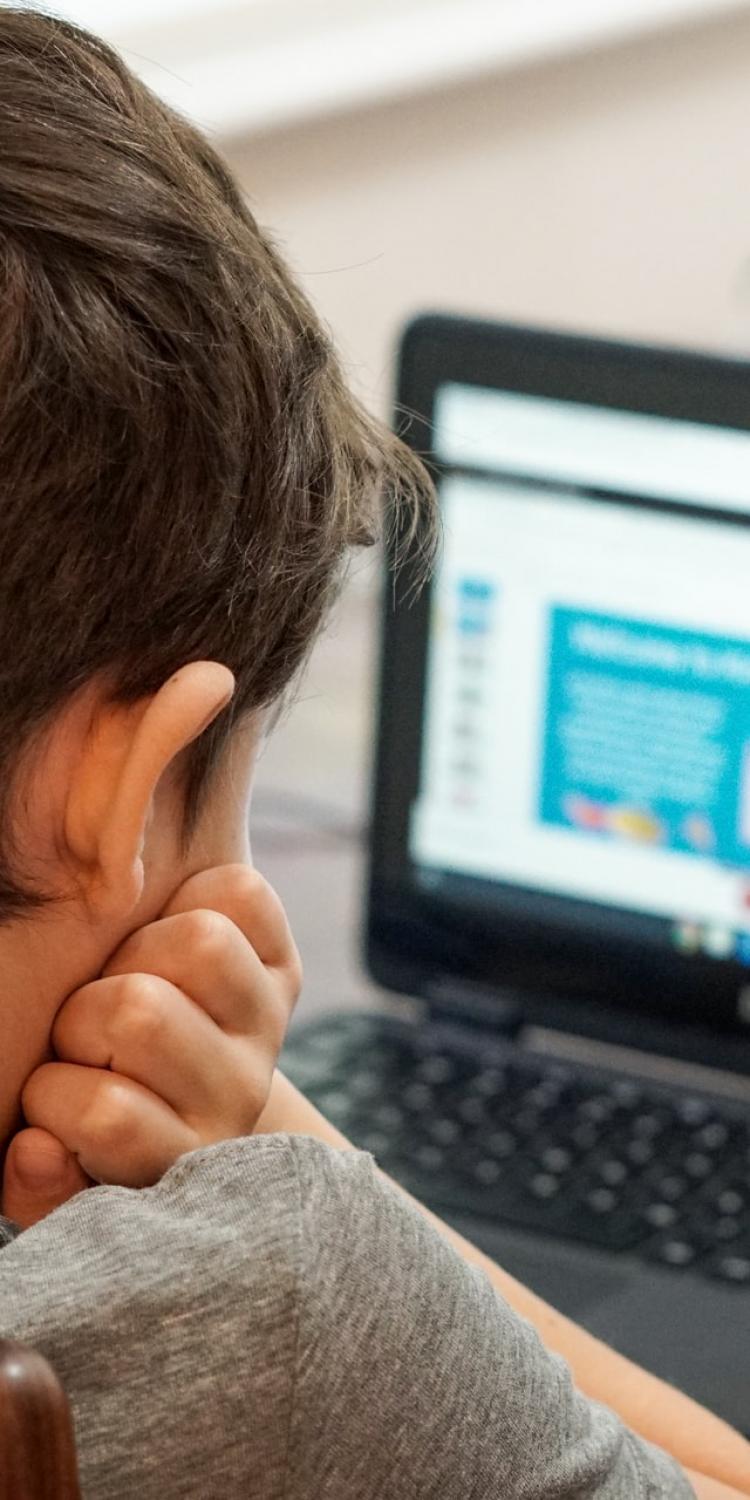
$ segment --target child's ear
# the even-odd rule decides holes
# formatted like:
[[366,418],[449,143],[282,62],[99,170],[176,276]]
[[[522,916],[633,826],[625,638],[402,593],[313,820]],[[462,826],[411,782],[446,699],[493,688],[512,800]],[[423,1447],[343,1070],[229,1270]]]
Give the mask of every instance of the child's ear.
[[132,912],[141,898],[144,882],[144,846],[160,781],[176,758],[216,717],[232,698],[235,684],[230,670],[215,662],[193,662],[178,670],[153,696],[130,705],[103,704],[94,717],[71,782],[65,809],[65,843],[76,868],[76,879],[88,906],[100,916]]

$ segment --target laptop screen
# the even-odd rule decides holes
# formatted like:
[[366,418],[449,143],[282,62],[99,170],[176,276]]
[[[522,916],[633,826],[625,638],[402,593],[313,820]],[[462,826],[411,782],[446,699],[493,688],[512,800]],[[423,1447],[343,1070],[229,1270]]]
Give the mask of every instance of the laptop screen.
[[435,472],[444,542],[428,587],[418,593],[411,564],[385,590],[366,924],[366,959],[372,977],[391,989],[451,1010],[459,989],[478,1016],[503,993],[530,1021],[641,1044],[648,1028],[652,1046],[750,1069],[750,367],[742,361],[428,314],[407,327],[399,356],[397,427]]
[[428,886],[440,871],[478,878],[496,886],[570,898],[545,919],[638,937],[642,941],[750,964],[750,525],[750,432],[653,415],[448,381],[435,392],[432,444],[437,462],[445,544],[432,588],[418,790],[410,812],[409,855]]

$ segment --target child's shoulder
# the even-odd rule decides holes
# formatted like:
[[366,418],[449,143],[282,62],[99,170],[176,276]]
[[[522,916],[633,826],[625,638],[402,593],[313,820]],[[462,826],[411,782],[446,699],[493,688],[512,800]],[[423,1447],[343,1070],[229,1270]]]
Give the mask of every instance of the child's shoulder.
[[200,1275],[204,1291],[213,1279],[231,1276],[247,1287],[251,1280],[260,1281],[271,1264],[278,1281],[282,1264],[288,1262],[290,1279],[295,1276],[295,1255],[302,1223],[310,1240],[316,1219],[326,1240],[348,1206],[367,1193],[368,1182],[377,1179],[372,1158],[365,1152],[337,1149],[312,1136],[276,1133],[234,1138],[182,1155],[154,1186],[138,1189],[103,1184],[83,1191],[22,1234],[6,1219],[7,1231],[0,1239],[0,1292],[10,1295],[23,1284],[25,1299],[90,1300],[93,1293],[141,1302],[161,1285],[165,1266],[186,1285]]

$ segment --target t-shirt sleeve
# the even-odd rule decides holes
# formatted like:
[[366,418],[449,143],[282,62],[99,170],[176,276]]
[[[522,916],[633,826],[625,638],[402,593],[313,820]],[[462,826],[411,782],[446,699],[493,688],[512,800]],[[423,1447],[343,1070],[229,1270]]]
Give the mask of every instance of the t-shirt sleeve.
[[546,1349],[533,1326],[511,1309],[480,1268],[470,1265],[376,1169],[372,1156],[363,1152],[336,1152],[304,1137],[296,1140],[302,1215],[301,1291],[295,1392],[289,1455],[289,1500],[315,1495],[361,1500],[395,1494],[405,1500],[563,1500],[695,1500],[694,1491],[676,1461],[628,1430],[610,1409],[581,1395],[564,1360]]

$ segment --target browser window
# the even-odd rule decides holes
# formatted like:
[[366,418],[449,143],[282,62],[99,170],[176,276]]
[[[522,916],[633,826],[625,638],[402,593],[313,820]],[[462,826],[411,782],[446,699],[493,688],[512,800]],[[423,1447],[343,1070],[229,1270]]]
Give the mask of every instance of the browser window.
[[750,433],[460,385],[445,386],[436,405],[434,447],[444,471],[440,484],[446,544],[433,589],[420,793],[411,820],[410,853],[417,864],[674,920],[679,945],[700,944],[720,958],[750,952],[750,633],[747,628],[750,567]]

